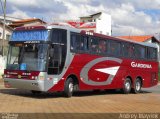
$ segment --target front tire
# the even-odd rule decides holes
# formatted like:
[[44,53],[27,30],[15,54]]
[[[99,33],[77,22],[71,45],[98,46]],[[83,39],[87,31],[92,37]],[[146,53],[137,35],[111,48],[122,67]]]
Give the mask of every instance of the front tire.
[[123,89],[122,90],[124,94],[129,94],[131,91],[131,86],[132,84],[130,79],[128,78],[126,78],[123,85]]
[[73,79],[72,78],[68,78],[65,84],[64,91],[65,96],[67,97],[71,97],[73,95],[74,87]]
[[134,87],[132,90],[132,92],[136,94],[141,92],[142,82],[140,78],[138,78],[135,80]]

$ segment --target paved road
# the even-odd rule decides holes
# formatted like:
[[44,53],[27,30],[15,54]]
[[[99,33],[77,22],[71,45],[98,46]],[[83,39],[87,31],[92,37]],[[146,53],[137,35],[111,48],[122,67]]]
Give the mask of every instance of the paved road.
[[[142,89],[144,90],[142,93],[138,94],[128,94],[126,95],[119,92],[108,90],[109,91],[94,92],[88,91],[75,93],[73,97],[71,98],[67,98],[63,97],[62,93],[44,93],[37,95],[33,95],[30,91],[17,89],[10,89],[4,88],[3,84],[1,82],[0,85],[0,113],[7,113],[5,112],[12,113],[39,113],[43,114],[43,115],[36,117],[33,118],[35,119],[44,118],[48,118],[46,114],[47,113],[58,113],[57,118],[61,119],[65,117],[66,118],[71,118],[74,116],[78,116],[76,115],[72,115],[68,116],[68,114],[65,115],[64,113],[81,113],[82,119],[86,119],[84,113],[92,113],[92,115],[88,115],[95,117],[93,114],[102,113],[160,113],[160,92],[159,90],[160,86],[158,86],[148,89]],[[32,116],[30,117],[34,116],[36,115],[30,115]],[[102,117],[101,115],[98,116]],[[54,116],[56,115],[51,115]],[[114,115],[109,115],[112,116]]]
[[157,84],[159,85],[149,88],[143,88],[142,91],[148,92],[152,93],[150,92],[155,93],[160,93],[160,84]]

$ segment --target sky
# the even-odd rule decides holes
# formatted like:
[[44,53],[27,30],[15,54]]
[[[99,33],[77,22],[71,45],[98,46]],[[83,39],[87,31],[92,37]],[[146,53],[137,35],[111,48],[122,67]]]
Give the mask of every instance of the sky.
[[[60,20],[58,19],[65,20],[78,20],[80,16],[85,16],[99,12],[104,12],[111,15],[112,19],[112,30],[113,36],[135,35],[160,35],[160,0],[7,0],[7,15],[10,16],[22,18],[34,18],[32,17],[43,19],[44,21],[51,22],[54,20]],[[2,15],[3,13],[1,9],[0,10],[0,14]]]

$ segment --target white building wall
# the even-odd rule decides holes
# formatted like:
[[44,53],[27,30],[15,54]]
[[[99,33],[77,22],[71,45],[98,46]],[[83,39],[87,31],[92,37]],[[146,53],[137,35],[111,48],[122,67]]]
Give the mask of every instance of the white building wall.
[[4,75],[4,71],[6,64],[6,57],[2,57],[0,54],[0,63],[1,61],[0,66],[0,78],[2,78],[3,73]]
[[[0,39],[4,38],[3,37],[3,27],[4,26],[0,25]],[[11,31],[6,29],[5,32],[5,38],[6,40],[6,35],[11,35]]]
[[111,15],[110,15],[103,13],[102,13],[99,18],[96,19],[96,32],[99,33],[106,35],[112,36],[111,35]]

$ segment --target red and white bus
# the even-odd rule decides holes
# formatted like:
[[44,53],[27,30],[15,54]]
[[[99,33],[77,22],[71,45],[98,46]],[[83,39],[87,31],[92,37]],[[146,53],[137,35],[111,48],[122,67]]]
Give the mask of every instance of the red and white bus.
[[117,89],[122,89],[124,93],[130,93],[131,91],[138,94],[141,90],[141,86],[145,88],[157,85],[158,81],[158,71],[157,48],[154,44],[139,43],[120,39],[100,34],[83,31],[65,26],[60,26],[52,25],[50,26],[40,26],[20,27],[15,29],[13,33],[9,42],[9,49],[6,68],[4,72],[4,83],[6,87],[24,89],[30,90],[34,93],[43,92],[48,92],[63,91],[67,97],[71,97],[74,91],[81,90],[94,90]]

